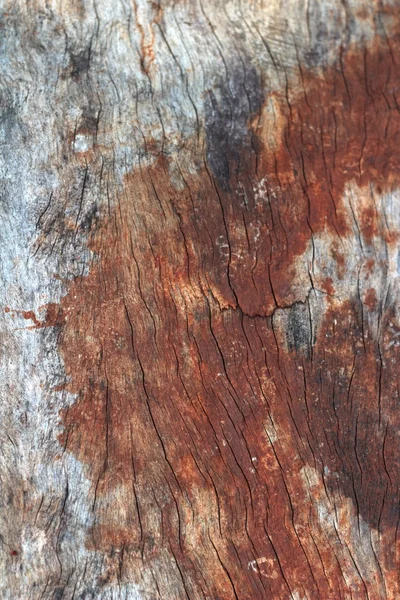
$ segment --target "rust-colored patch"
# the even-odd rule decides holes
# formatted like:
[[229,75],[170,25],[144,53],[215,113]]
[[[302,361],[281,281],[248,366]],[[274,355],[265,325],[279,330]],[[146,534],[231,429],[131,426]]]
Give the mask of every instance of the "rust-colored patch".
[[140,57],[141,67],[144,73],[148,74],[151,67],[155,59],[154,43],[155,39],[154,27],[159,24],[162,18],[163,10],[160,2],[152,2],[147,6],[148,10],[151,10],[152,18],[144,19],[143,21],[143,15],[139,15],[139,7],[137,1],[133,0],[133,6],[135,18],[135,25],[138,30],[140,39]]
[[[388,310],[380,324],[380,339],[373,336],[358,299],[335,300],[333,279],[325,276],[321,284],[326,311],[316,333],[308,322],[310,278],[303,256],[314,235],[326,233],[340,240],[352,235],[355,215],[364,244],[386,235],[369,190],[379,187],[381,195],[398,186],[400,169],[400,119],[397,102],[400,68],[385,40],[379,38],[367,49],[351,49],[337,64],[320,73],[304,72],[292,96],[273,94],[280,132],[272,146],[266,143],[270,118],[264,113],[257,126],[258,162],[244,149],[240,168],[232,169],[230,189],[222,191],[205,164],[196,175],[185,174],[180,191],[172,185],[168,162],[163,159],[126,177],[124,192],[113,212],[92,235],[90,245],[95,257],[88,276],[75,278],[58,306],[50,305],[45,325],[58,325],[66,378],[65,389],[78,398],[61,416],[65,428],[59,440],[83,464],[92,484],[91,497],[95,519],[87,546],[103,552],[124,547],[124,564],[170,552],[178,563],[187,588],[221,600],[307,596],[332,600],[348,597],[383,597],[382,571],[393,598],[397,595],[397,532],[399,493],[398,402],[395,367],[399,362],[397,346],[388,342],[397,332]],[[380,535],[377,563],[361,563],[370,546],[371,527]],[[344,200],[346,188],[355,183],[361,191],[357,198]],[[343,252],[335,251],[339,275],[346,276]],[[372,309],[376,300],[369,291],[364,303]],[[353,558],[360,544],[364,553]]]
[[[35,312],[31,310],[29,311],[19,310],[15,310],[8,308],[10,307],[5,307],[4,312],[11,315],[14,319],[16,315],[20,316],[24,319],[33,321],[34,325],[33,324],[32,328],[39,328],[45,326],[47,326],[47,323],[43,323],[37,319]],[[46,309],[47,311],[47,306]]]
[[323,282],[322,280],[321,286],[322,290],[323,290],[329,295],[333,295],[335,291],[332,279],[331,277],[327,277]]
[[32,320],[34,322],[35,326],[41,326],[41,322],[37,319],[35,314],[34,311],[21,311],[21,315],[24,319],[28,320]]
[[368,309],[372,311],[376,309],[378,304],[378,300],[376,292],[377,291],[373,288],[369,288],[366,293],[365,295],[364,302]]
[[[366,192],[358,196],[354,209],[362,239],[366,245],[371,244],[374,236],[383,237],[389,242],[395,241],[384,228],[374,203],[373,194],[382,195],[395,189],[399,184],[400,162],[399,144],[400,140],[399,87],[400,66],[397,58],[398,38],[394,36],[390,41],[379,37],[364,48],[353,48],[344,53],[336,64],[318,72],[302,70],[300,83],[285,94],[277,92],[268,97],[261,117],[253,122],[254,130],[264,146],[260,151],[258,172],[267,176],[266,195],[275,221],[270,234],[275,240],[269,266],[272,285],[278,304],[285,305],[293,301],[293,280],[290,274],[295,257],[302,254],[314,235],[326,231],[340,242],[355,226],[348,204],[352,199],[344,201],[345,189],[354,184]],[[279,136],[279,144],[274,137],[276,130]]]

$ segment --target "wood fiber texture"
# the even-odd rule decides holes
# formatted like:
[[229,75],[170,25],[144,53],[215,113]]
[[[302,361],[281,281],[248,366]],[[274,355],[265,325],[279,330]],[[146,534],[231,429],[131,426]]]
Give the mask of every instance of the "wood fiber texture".
[[0,2],[0,373],[0,599],[18,600],[399,600],[400,584],[400,2],[370,0],[20,0]]

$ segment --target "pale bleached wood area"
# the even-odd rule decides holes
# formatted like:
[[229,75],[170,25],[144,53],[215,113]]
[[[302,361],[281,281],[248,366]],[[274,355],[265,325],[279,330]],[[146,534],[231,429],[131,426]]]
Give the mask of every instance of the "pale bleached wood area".
[[7,600],[394,600],[400,599],[400,353],[400,2],[371,0],[1,0],[0,11],[0,599]]

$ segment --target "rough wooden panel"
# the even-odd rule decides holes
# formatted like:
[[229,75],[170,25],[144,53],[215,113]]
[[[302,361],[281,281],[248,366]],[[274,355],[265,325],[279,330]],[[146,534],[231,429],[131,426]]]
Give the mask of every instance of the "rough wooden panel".
[[275,600],[399,599],[399,347],[400,27],[398,2],[239,1],[55,0],[1,4],[1,167],[2,187],[0,243],[1,302],[0,463],[1,597],[6,599]]

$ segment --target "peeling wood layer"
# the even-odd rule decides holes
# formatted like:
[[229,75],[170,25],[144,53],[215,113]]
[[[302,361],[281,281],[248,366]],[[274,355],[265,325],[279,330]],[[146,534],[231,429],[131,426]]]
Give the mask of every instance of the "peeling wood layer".
[[[75,3],[9,7],[1,21],[6,32],[3,131],[5,196],[2,265],[4,311],[1,342],[2,363],[9,371],[0,394],[3,418],[1,476],[6,491],[1,500],[3,581],[0,593],[3,598],[253,599],[395,599],[399,597],[399,415],[398,400],[399,274],[400,82],[398,5],[324,3],[299,7],[296,23],[285,20],[281,3],[134,2],[118,5]],[[52,86],[46,101],[10,51],[13,44],[44,86]],[[38,123],[23,108],[33,109],[37,101]],[[14,242],[17,226],[21,228],[21,242]],[[13,78],[19,68],[24,84]]]

